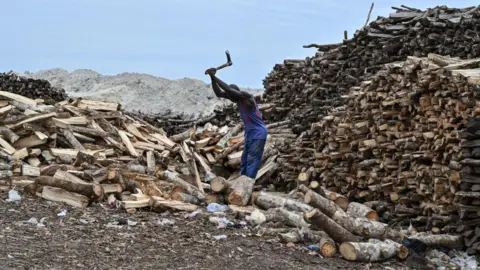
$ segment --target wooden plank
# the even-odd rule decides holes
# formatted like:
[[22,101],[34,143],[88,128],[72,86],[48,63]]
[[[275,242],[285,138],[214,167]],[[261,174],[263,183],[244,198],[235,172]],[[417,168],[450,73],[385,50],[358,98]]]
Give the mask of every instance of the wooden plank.
[[2,138],[0,136],[0,146],[2,146],[6,153],[7,153],[11,155],[15,153],[16,149],[12,146],[6,141]]
[[127,124],[125,125],[128,132],[132,134],[139,139],[146,142],[149,142],[149,140],[143,136],[143,134],[132,124]]
[[237,158],[241,158],[243,151],[238,151],[238,152],[231,154],[227,156],[228,160],[236,159]]
[[207,172],[211,170],[211,169],[207,164],[203,158],[204,157],[201,157],[198,153],[194,152],[193,154],[195,158],[201,165],[203,169]]
[[204,155],[206,155],[207,159],[210,164],[215,164],[216,162],[215,158],[214,157],[211,153],[208,152]]
[[136,147],[143,147],[160,151],[164,151],[165,149],[166,148],[162,145],[159,145],[151,143],[136,141],[138,142],[133,143],[133,146]]
[[50,118],[57,116],[57,114],[56,112],[52,112],[54,113],[41,114],[24,120],[20,122],[15,124],[7,125],[7,127],[12,129],[15,128],[19,127],[26,123],[35,122]]
[[0,91],[0,96],[7,97],[5,98],[11,99],[24,104],[31,106],[37,106],[38,102],[34,100],[17,94],[9,92],[4,91]]
[[13,155],[12,155],[15,160],[22,160],[28,156],[29,155],[28,151],[29,150],[25,147],[21,149],[16,151]]
[[118,133],[121,138],[123,143],[127,149],[131,156],[136,157],[138,157],[138,154],[135,149],[130,140],[124,131],[119,130]]
[[108,102],[89,100],[83,99],[78,103],[77,107],[83,109],[88,109],[102,111],[117,111],[119,107],[119,104],[114,102]]
[[13,106],[10,105],[0,108],[0,114],[4,114],[9,112],[9,111],[13,109]]
[[62,118],[53,118],[54,121],[60,121],[63,123],[70,125],[87,125],[88,122],[87,117],[83,116],[76,116],[78,117]]
[[161,134],[155,133],[149,135],[153,137],[160,143],[163,144],[169,148],[172,149],[175,147],[176,143],[171,140],[165,136]]
[[22,165],[22,176],[30,176],[35,177],[40,176],[40,169],[41,168],[28,165]]

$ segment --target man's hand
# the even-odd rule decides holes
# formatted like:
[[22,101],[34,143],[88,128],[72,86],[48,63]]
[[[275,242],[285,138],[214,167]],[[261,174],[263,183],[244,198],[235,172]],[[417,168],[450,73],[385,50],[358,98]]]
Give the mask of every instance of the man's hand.
[[216,74],[216,69],[214,68],[210,68],[206,70],[205,73],[207,75],[208,75],[212,76]]

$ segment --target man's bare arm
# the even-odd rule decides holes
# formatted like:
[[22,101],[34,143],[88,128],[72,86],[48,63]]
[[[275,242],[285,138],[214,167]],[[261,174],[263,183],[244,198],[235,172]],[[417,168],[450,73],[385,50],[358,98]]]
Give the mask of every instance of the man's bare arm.
[[228,96],[233,101],[237,102],[250,98],[251,95],[248,92],[237,90],[231,87],[220,79],[214,75],[211,75],[212,81],[215,80],[218,85]]

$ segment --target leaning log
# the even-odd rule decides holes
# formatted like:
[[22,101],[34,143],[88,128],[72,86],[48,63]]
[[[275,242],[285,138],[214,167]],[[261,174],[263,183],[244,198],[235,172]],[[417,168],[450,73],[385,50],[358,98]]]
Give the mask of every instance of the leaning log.
[[356,236],[344,228],[319,210],[314,208],[313,210],[304,214],[305,219],[308,220],[318,228],[324,231],[334,240],[341,243],[348,241],[356,242],[360,242],[360,237]]

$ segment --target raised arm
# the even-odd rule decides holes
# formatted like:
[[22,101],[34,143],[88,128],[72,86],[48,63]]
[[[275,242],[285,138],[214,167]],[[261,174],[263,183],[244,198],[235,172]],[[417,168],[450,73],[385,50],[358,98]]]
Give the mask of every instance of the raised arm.
[[[235,86],[235,87],[230,86],[214,75],[211,75],[212,79],[212,81],[214,80],[218,85],[231,100],[235,102],[241,101],[247,99],[249,99],[251,95],[248,93],[244,91],[242,91]],[[234,88],[236,87],[237,89]]]

